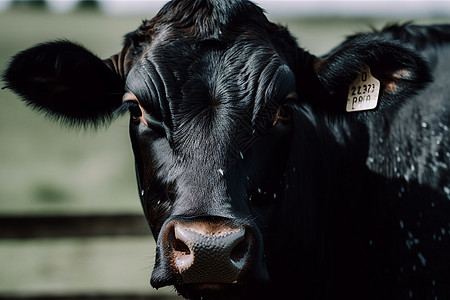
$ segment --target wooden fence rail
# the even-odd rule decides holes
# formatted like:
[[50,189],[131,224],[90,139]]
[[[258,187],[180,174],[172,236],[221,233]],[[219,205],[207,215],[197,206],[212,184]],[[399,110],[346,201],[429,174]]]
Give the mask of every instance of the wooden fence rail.
[[[149,228],[143,215],[131,214],[105,215],[0,215],[0,252],[4,254],[0,261],[0,288],[0,299],[25,300],[61,299],[66,300],[171,300],[181,299],[171,289],[155,292],[148,284],[147,271],[139,271],[142,257],[151,257],[155,254],[148,254],[148,250],[155,247]],[[86,278],[98,279],[98,288],[93,284],[86,285]],[[110,266],[103,270],[102,261],[107,261]],[[142,266],[149,264],[149,260],[142,259]],[[120,276],[120,287],[113,285]],[[32,262],[30,256],[35,258],[41,262]],[[67,278],[59,280],[56,274]],[[104,287],[111,283],[111,290]],[[82,262],[79,268],[76,261]],[[12,253],[9,249],[18,249]],[[48,280],[48,286],[42,283]],[[52,283],[56,288],[49,288]]]
[[0,239],[41,238],[74,237],[122,236],[129,236],[150,235],[150,230],[143,215],[98,215],[76,216],[22,216],[0,215]]

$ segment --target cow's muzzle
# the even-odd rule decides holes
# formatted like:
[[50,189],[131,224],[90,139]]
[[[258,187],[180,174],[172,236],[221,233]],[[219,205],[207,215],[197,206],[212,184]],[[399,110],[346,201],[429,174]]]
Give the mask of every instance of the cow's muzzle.
[[262,240],[256,226],[249,224],[239,224],[235,221],[229,219],[216,217],[202,217],[190,218],[174,217],[165,223],[162,228],[157,243],[157,257],[151,280],[151,285],[157,288],[167,285],[175,285],[180,293],[211,294],[220,293],[231,290],[237,290],[243,286],[268,280],[267,272],[263,261]]

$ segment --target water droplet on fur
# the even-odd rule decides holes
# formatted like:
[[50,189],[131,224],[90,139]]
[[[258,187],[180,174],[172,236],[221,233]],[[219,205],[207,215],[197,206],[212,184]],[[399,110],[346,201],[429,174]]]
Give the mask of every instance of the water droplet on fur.
[[417,255],[421,262],[424,267],[426,266],[426,260],[424,256],[423,257],[422,253],[418,252],[418,253]]
[[445,195],[446,193],[447,198],[450,199],[450,188],[446,186],[443,188]]

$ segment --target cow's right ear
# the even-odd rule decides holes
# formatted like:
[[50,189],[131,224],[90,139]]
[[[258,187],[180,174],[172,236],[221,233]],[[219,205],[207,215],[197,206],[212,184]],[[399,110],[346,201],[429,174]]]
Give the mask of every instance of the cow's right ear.
[[398,41],[386,39],[375,34],[360,34],[349,39],[324,58],[309,57],[304,51],[300,51],[302,56],[309,58],[305,74],[297,72],[299,88],[303,87],[306,100],[330,113],[344,114],[355,117],[361,120],[365,120],[378,113],[383,113],[387,110],[399,107],[424,87],[432,78],[427,64],[418,52]]
[[124,88],[124,81],[114,68],[114,57],[104,61],[99,58],[81,46],[67,41],[58,41],[38,45],[23,51],[13,57],[3,76],[8,88],[22,97],[28,105],[52,118],[72,126],[97,126],[111,120],[115,110],[121,107]]

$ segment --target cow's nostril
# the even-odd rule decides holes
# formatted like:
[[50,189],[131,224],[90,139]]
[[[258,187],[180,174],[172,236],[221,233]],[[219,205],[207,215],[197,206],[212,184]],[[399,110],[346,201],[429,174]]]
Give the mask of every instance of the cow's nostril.
[[178,252],[183,255],[188,255],[191,253],[189,247],[181,240],[176,238],[174,242],[173,247],[174,251]]
[[178,227],[176,225],[172,233],[173,234],[172,239],[172,256],[174,260],[174,264],[176,268],[180,272],[182,272],[189,268],[193,264],[194,256],[191,252],[189,246],[185,243],[190,240],[185,236],[186,233]]
[[246,235],[242,241],[241,241],[235,246],[230,254],[230,258],[233,264],[236,268],[242,269],[248,257],[247,258],[249,251],[249,244],[247,240],[247,239]]

